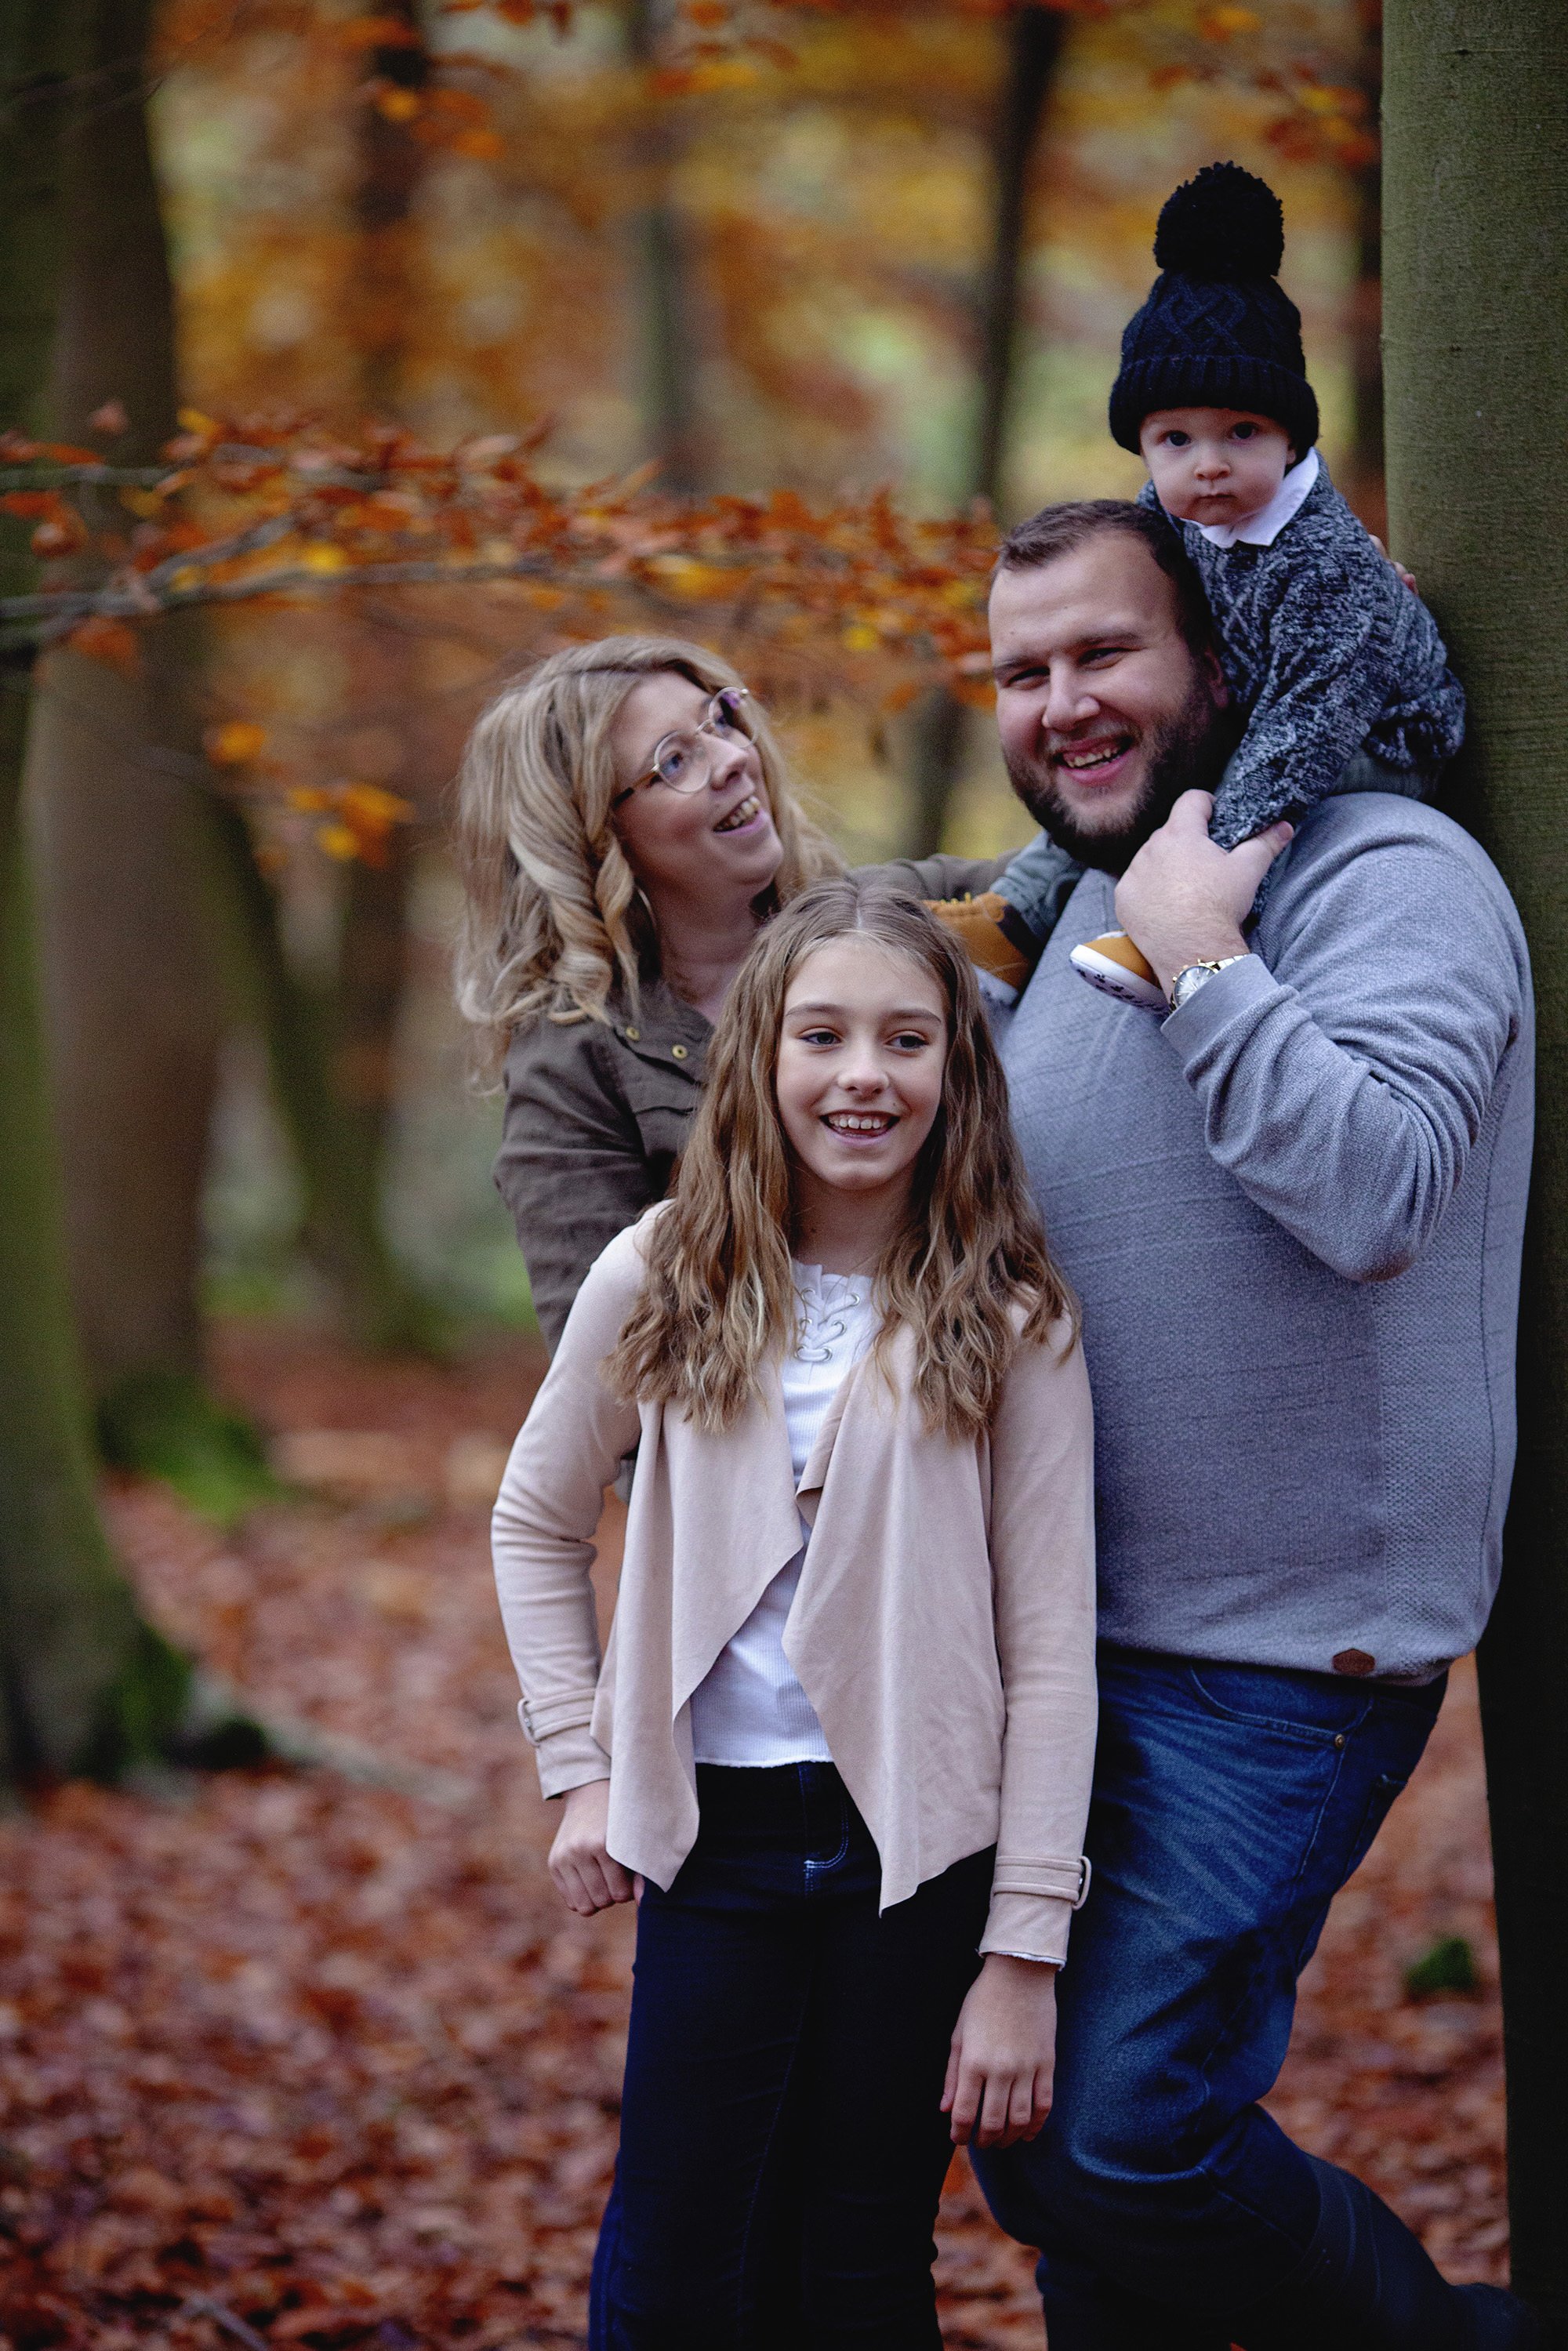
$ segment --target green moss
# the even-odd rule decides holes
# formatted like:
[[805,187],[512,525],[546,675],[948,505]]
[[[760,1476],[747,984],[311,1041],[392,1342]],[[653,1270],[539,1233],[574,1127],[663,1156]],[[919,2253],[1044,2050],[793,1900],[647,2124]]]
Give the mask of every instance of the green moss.
[[1463,1936],[1448,1936],[1437,1940],[1424,1956],[1405,1970],[1404,1986],[1407,1997],[1417,2000],[1445,1995],[1472,1996],[1481,1987],[1472,1947]]
[[269,1467],[259,1434],[246,1418],[216,1403],[196,1380],[183,1374],[152,1374],[121,1383],[100,1405],[98,1417],[100,1449],[110,1466],[163,1479],[194,1509],[221,1524],[231,1524],[259,1502],[278,1499],[286,1490]]

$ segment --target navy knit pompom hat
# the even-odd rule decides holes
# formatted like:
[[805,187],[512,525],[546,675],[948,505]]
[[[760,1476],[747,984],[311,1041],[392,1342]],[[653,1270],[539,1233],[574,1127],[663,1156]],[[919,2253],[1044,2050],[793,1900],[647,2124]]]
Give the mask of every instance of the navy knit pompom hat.
[[1276,281],[1284,245],[1282,206],[1266,183],[1232,162],[1216,162],[1172,193],[1159,214],[1154,254],[1162,273],[1123,336],[1121,369],[1110,398],[1110,429],[1118,444],[1137,454],[1141,423],[1155,410],[1205,405],[1257,412],[1287,430],[1298,461],[1316,441],[1319,408],[1306,377],[1299,312]]

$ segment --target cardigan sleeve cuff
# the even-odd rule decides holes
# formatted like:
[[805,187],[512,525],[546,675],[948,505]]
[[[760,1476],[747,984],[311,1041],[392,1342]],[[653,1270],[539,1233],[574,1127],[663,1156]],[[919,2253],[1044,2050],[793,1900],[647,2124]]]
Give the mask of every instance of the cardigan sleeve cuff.
[[978,1947],[981,1956],[996,1953],[1061,1966],[1065,1962],[1073,1904],[1066,1898],[1002,1891],[994,1891],[985,1931]]
[[610,1758],[594,1740],[586,1721],[535,1739],[536,1761],[542,1793],[548,1799],[564,1794],[578,1786],[610,1778]]
[[1015,1859],[999,1855],[994,1870],[991,1904],[980,1950],[1064,1965],[1071,1915],[1087,1898],[1092,1871],[1088,1859]]

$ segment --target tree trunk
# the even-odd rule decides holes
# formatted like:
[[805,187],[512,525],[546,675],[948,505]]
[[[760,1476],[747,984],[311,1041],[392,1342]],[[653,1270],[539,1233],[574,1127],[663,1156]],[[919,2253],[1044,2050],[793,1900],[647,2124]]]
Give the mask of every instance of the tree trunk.
[[[223,1008],[206,898],[199,787],[162,746],[157,677],[173,648],[144,643],[141,664],[132,676],[71,652],[56,653],[41,665],[26,768],[51,1068],[62,1158],[72,1291],[90,1387],[100,1405],[155,1380],[198,1384],[202,1371],[198,1295],[203,1187]],[[147,637],[174,633],[161,622]]]
[[[203,1198],[225,1009],[206,835],[207,772],[199,746],[204,626],[193,612],[144,626],[134,674],[62,650],[41,666],[28,744],[27,778],[52,1083],[64,1173],[68,1255],[76,1317],[104,1452],[116,1463],[165,1476],[194,1504],[225,1519],[274,1489],[254,1432],[211,1399],[203,1378],[199,1303]],[[120,463],[151,463],[177,427],[173,301],[144,105],[151,0],[97,0],[89,7],[87,103],[68,143],[66,265],[54,347],[50,406],[54,429],[69,441],[88,440],[95,411],[117,398],[130,424],[110,445]],[[112,529],[126,519],[111,492],[100,517]]]
[[[408,911],[414,846],[412,827],[393,826],[386,839],[382,864],[354,863],[346,871],[334,1008],[331,1080],[340,1109],[343,1145],[352,1164],[343,1172],[364,1192],[380,1245],[365,1261],[373,1266],[374,1296],[357,1300],[355,1318],[362,1328],[408,1339],[433,1333],[433,1315],[415,1302],[413,1284],[399,1273],[389,1292],[386,1275],[392,1263],[383,1238],[388,1141],[395,1096],[397,1033],[408,977]],[[393,121],[372,104],[362,110],[356,212],[361,234],[361,276],[371,305],[361,339],[363,394],[371,413],[397,420],[404,416],[409,319],[418,298],[410,248],[412,214],[429,152],[406,122]],[[410,692],[410,648],[363,614],[361,696],[380,719],[392,719],[405,747],[403,767],[417,763],[421,748]],[[382,15],[407,37],[373,51],[374,70],[395,87],[421,92],[431,76],[420,0],[396,0]],[[418,779],[400,772],[375,778],[395,789]]]
[[[29,871],[21,822],[21,786],[30,698],[26,664],[7,663],[0,705],[0,1771],[8,1781],[81,1768],[110,1768],[159,1747],[183,1714],[190,1676],[186,1663],[141,1620],[96,1516],[85,1395],[70,1313],[58,1184],[41,1037]],[[57,0],[0,0],[0,417],[36,432],[42,427],[65,237],[65,145],[83,55],[84,13]],[[7,524],[3,549],[5,586],[30,584],[26,542]]]
[[[275,893],[254,862],[247,827],[236,810],[219,814],[220,849],[251,962],[278,1106],[294,1148],[305,1196],[304,1244],[359,1339],[374,1346],[431,1346],[440,1336],[441,1317],[398,1263],[386,1239],[383,1212],[388,1141],[394,1098],[396,1039],[407,974],[407,916],[413,849],[409,828],[392,828],[381,867],[355,862],[343,872],[335,968],[326,984],[308,983],[291,968],[283,946]],[[428,152],[409,122],[384,112],[372,97],[361,104],[354,213],[359,236],[351,326],[360,354],[361,395],[367,412],[383,423],[400,422],[405,401],[404,368],[410,315],[419,297],[411,263],[411,214]],[[411,703],[408,648],[358,611],[344,622],[352,632],[357,701],[420,755]],[[392,34],[367,59],[372,81],[417,95],[429,84],[430,61],[418,0],[394,0],[379,14]],[[376,778],[397,789],[406,779],[398,774]]]
[[1553,508],[1553,465],[1568,442],[1568,13],[1559,0],[1391,0],[1385,31],[1385,375],[1392,543],[1433,604],[1470,698],[1470,736],[1455,797],[1513,888],[1532,945],[1540,1028],[1538,1134],[1520,1327],[1520,1440],[1500,1598],[1479,1654],[1502,1966],[1515,2283],[1547,2315],[1551,2344],[1568,2346],[1568,2232],[1563,2229],[1562,2132],[1568,2104],[1568,2007],[1562,1986],[1568,1940],[1568,1710],[1562,1692],[1568,1629],[1568,546]]
[[[91,1387],[100,1401],[151,1378],[200,1379],[197,1293],[203,1183],[223,1015],[202,863],[202,810],[189,770],[200,734],[189,704],[199,653],[196,626],[165,622],[142,632],[141,665],[132,676],[68,651],[56,653],[40,671],[28,750],[50,1054],[60,1129],[72,1287]],[[150,463],[176,428],[172,299],[141,91],[151,0],[98,0],[92,35],[92,104],[69,146],[68,256],[53,360],[52,423],[64,439],[88,440],[91,414],[111,397],[122,401],[131,423],[112,448],[118,463]]]
[[[374,415],[395,419],[402,408],[411,287],[410,218],[429,151],[406,121],[387,113],[372,98],[361,102],[358,128],[359,168],[353,204],[359,236],[351,298],[354,305],[351,326],[360,358],[361,381],[366,407]],[[371,49],[367,62],[373,81],[417,97],[429,85],[431,62],[417,0],[391,0],[377,12],[381,24],[397,36]]]
[[306,1251],[343,1305],[355,1336],[372,1346],[428,1348],[441,1340],[441,1317],[401,1268],[386,1243],[376,1188],[368,1175],[367,1127],[372,1123],[365,1105],[352,1102],[341,1080],[342,1006],[340,987],[313,987],[293,969],[285,947],[275,892],[257,864],[245,816],[232,802],[215,799],[211,818],[231,914],[243,946],[246,975],[255,990],[254,1011],[266,1040],[274,1091],[286,1130],[300,1147],[296,1152],[305,1197],[303,1236]]
[[[640,399],[645,454],[660,461],[661,486],[678,495],[695,495],[703,485],[695,361],[696,337],[690,311],[690,277],[685,229],[670,189],[678,150],[674,129],[665,114],[657,111],[642,132],[638,160],[650,179],[650,191],[634,224],[634,263],[641,311]],[[629,45],[633,60],[650,72],[657,64],[665,14],[662,0],[630,0]]]
[[[1007,432],[1018,354],[1019,296],[1025,251],[1030,172],[1063,43],[1065,17],[1058,10],[1026,5],[1015,12],[1009,26],[1007,63],[996,141],[991,244],[977,311],[979,351],[978,402],[965,487],[966,495],[997,502],[1002,484]],[[921,857],[939,852],[961,768],[967,727],[967,708],[946,686],[934,688],[917,713],[913,728],[912,804],[908,853]]]
[[[343,871],[335,966],[326,981],[307,980],[290,965],[274,890],[256,864],[247,821],[229,799],[213,803],[212,832],[230,921],[240,943],[252,1013],[266,1040],[276,1103],[298,1170],[305,1201],[301,1241],[357,1338],[370,1345],[430,1347],[440,1340],[444,1318],[397,1261],[386,1239],[383,1215],[387,1147],[394,1093],[396,1035],[407,973],[407,906],[413,857],[409,828],[393,827],[382,867],[353,862]],[[383,111],[372,94],[361,103],[353,211],[360,239],[349,324],[360,354],[361,400],[371,416],[386,423],[400,421],[410,313],[419,297],[411,264],[410,215],[428,152],[408,121]],[[398,732],[413,765],[421,755],[411,707],[408,649],[357,610],[340,616],[351,635],[356,705]],[[417,0],[392,0],[379,14],[390,36],[368,53],[368,80],[397,91],[422,92],[430,79],[430,58]],[[403,775],[375,778],[398,789]]]

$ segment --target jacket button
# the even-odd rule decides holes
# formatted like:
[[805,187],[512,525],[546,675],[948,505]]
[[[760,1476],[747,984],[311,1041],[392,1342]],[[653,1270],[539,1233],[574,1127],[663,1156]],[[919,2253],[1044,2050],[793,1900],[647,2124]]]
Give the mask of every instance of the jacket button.
[[626,1040],[634,1043],[640,1041],[641,1036],[640,1029],[635,1027],[628,1026],[623,1032]]
[[688,1057],[688,1049],[683,1045],[677,1043],[672,1047],[672,1057],[679,1061],[683,1061]]
[[1375,1659],[1372,1655],[1359,1648],[1347,1648],[1334,1655],[1332,1660],[1333,1669],[1336,1674],[1359,1678],[1372,1675],[1375,1667]]

